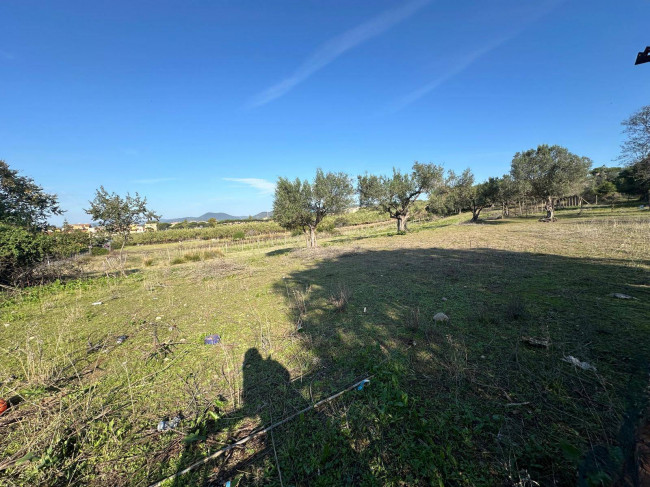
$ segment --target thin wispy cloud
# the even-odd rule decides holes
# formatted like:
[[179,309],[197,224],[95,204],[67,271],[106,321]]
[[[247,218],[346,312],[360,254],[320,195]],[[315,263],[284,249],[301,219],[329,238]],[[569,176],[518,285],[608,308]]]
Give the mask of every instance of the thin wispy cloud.
[[166,182],[174,181],[178,180],[178,178],[166,177],[164,178],[158,178],[144,179],[132,180],[131,183],[142,184],[156,184]]
[[436,79],[417,89],[397,100],[389,111],[396,112],[413,103],[437,88],[448,80],[464,71],[476,61],[483,56],[492,51],[513,37],[514,34],[495,41],[462,57],[460,61]]
[[269,195],[274,193],[276,185],[274,183],[264,179],[256,178],[222,178],[226,181],[230,181],[247,185],[258,190],[260,195]]
[[520,34],[530,25],[551,11],[566,0],[552,0],[542,6],[540,10],[517,28],[512,30],[508,33],[495,39],[481,47],[460,58],[458,62],[434,80],[400,98],[389,108],[388,112],[396,112],[415,102],[437,88],[444,83],[467,69],[479,59]]
[[248,107],[252,108],[264,105],[284,95],[318,71],[331,63],[347,51],[374,37],[378,36],[397,24],[409,18],[419,10],[432,1],[430,0],[413,0],[398,8],[387,10],[365,22],[326,42],[315,51],[288,77],[260,93],[249,102]]

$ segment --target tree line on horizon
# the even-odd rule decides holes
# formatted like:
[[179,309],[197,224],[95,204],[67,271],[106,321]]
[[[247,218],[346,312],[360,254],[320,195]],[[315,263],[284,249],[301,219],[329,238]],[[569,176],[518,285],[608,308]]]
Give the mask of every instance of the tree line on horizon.
[[273,207],[273,219],[288,230],[301,230],[306,234],[308,247],[316,247],[316,231],[325,216],[344,212],[353,206],[357,196],[359,207],[378,210],[395,219],[398,233],[404,233],[413,203],[422,195],[428,195],[427,212],[443,216],[468,211],[472,212],[471,222],[478,223],[481,210],[500,205],[504,217],[509,216],[509,209],[514,205],[531,202],[542,202],[547,215],[539,221],[555,222],[555,209],[559,200],[570,196],[607,198],[616,193],[642,195],[650,190],[648,175],[643,176],[643,164],[647,164],[647,160],[638,160],[625,168],[603,166],[591,169],[592,162],[589,158],[571,153],[568,149],[557,145],[550,146],[543,144],[534,149],[516,153],[512,159],[510,172],[500,177],[489,177],[485,182],[476,183],[470,167],[459,174],[432,163],[425,164],[415,161],[409,174],[394,168],[391,176],[366,174],[357,176],[357,185],[346,173],[325,173],[319,168],[312,183],[307,180],[280,178],[277,183]]
[[[276,187],[272,218],[285,229],[304,231],[309,247],[316,246],[316,230],[326,216],[344,212],[354,205],[356,197],[360,207],[376,209],[395,219],[398,233],[405,232],[413,203],[423,195],[428,195],[427,210],[433,214],[446,215],[468,210],[472,212],[471,221],[477,222],[483,209],[500,204],[505,217],[512,205],[527,201],[544,202],[547,216],[541,220],[552,222],[558,200],[567,196],[604,197],[617,193],[650,198],[650,104],[640,109],[622,123],[627,137],[623,144],[620,158],[625,167],[600,167],[590,170],[592,162],[589,158],[574,154],[564,147],[544,145],[515,154],[508,174],[477,183],[469,168],[459,174],[435,164],[415,162],[409,174],[394,168],[391,176],[370,174],[359,175],[355,184],[348,174],[317,171],[313,182],[279,178]],[[97,243],[88,240],[105,237],[90,236],[81,232],[47,233],[49,217],[63,214],[56,194],[47,193],[29,177],[23,176],[0,159],[0,287],[34,283],[34,272],[45,260],[66,258],[91,248]],[[105,229],[107,235],[120,235],[122,250],[129,238],[131,226],[159,218],[142,197],[109,193],[101,185],[86,212]]]

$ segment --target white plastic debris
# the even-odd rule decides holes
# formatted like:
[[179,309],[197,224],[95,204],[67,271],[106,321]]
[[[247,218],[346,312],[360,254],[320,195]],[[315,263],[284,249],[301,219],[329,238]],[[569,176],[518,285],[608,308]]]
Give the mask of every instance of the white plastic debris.
[[169,421],[160,421],[157,426],[157,430],[159,431],[163,431],[176,428],[179,424],[181,420],[181,419],[178,415],[171,420]]
[[98,302],[93,302],[92,305],[94,306],[101,305],[104,303],[100,301],[96,301]]
[[10,323],[6,323],[5,322],[4,327],[9,327],[10,325]]
[[627,300],[632,299],[636,299],[632,297],[632,296],[620,293],[613,293],[608,296],[613,297],[619,299],[625,299]]
[[[363,309],[363,313],[366,313],[367,312],[367,308],[365,306]],[[6,324],[5,326],[7,326]]]
[[158,316],[154,319],[157,321],[163,320],[162,319],[162,317],[160,316]]
[[589,370],[596,371],[596,368],[592,365],[587,362],[583,362],[578,359],[574,357],[569,355],[570,356],[565,356],[562,360],[575,366],[584,370]]
[[435,322],[444,322],[449,320],[449,317],[445,314],[441,312],[436,313],[433,318]]

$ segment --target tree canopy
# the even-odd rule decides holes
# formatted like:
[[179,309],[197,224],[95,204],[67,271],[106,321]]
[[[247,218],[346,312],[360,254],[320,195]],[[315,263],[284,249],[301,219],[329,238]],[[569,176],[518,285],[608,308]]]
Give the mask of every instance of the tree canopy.
[[273,216],[275,221],[284,228],[291,230],[299,229],[308,236],[308,247],[316,247],[316,229],[325,216],[331,214],[342,213],[352,205],[354,192],[352,182],[347,174],[329,172],[325,174],[321,169],[317,169],[315,180],[311,183],[297,179],[293,182],[285,178],[279,178],[276,187],[273,208]]
[[630,171],[629,174],[632,177],[633,187],[638,193],[644,193],[648,192],[650,197],[650,104],[643,107],[628,118],[622,122],[627,138],[621,146],[622,151],[621,158],[628,163]]
[[526,194],[546,201],[547,219],[554,220],[554,208],[556,199],[578,193],[582,187],[592,163],[589,158],[576,155],[570,152],[566,148],[556,145],[551,146],[541,145],[534,149],[530,149],[524,152],[517,152],[512,160],[511,169],[511,174],[514,180],[519,183]]
[[131,228],[134,225],[142,224],[148,221],[157,221],[160,217],[147,207],[147,203],[146,198],[141,198],[137,192],[132,197],[128,192],[124,198],[115,193],[108,193],[102,185],[96,192],[94,200],[89,202],[91,207],[84,210],[93,220],[103,227],[106,232],[122,236],[122,250],[130,234]]
[[424,164],[414,162],[411,174],[403,174],[398,170],[394,168],[392,177],[372,175],[366,174],[358,177],[358,188],[360,199],[360,206],[376,208],[389,214],[391,218],[396,219],[398,232],[406,232],[406,224],[411,204],[418,199],[420,195],[430,193],[435,189],[442,186],[444,169],[440,165]]
[[59,207],[57,195],[47,193],[30,178],[19,175],[17,170],[12,170],[5,161],[0,160],[0,222],[30,229],[43,229],[47,227],[47,217],[54,215],[60,215],[64,212]]

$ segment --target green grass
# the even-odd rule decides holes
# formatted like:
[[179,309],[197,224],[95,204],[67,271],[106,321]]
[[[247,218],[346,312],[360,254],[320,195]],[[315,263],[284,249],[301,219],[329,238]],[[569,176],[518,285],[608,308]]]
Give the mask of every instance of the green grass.
[[[525,485],[528,478],[542,485],[576,484],[576,474],[590,482],[617,480],[632,450],[638,413],[645,409],[648,366],[650,316],[650,221],[646,210],[605,207],[587,211],[561,210],[557,224],[538,223],[533,216],[465,225],[468,215],[411,225],[408,235],[397,236],[392,223],[367,226],[320,239],[320,248],[310,253],[301,237],[284,239],[272,245],[241,243],[223,249],[205,242],[129,247],[126,276],[95,277],[35,288],[5,301],[0,308],[0,396],[21,402],[0,417],[0,474],[12,485],[93,484],[149,485],[261,426],[277,421],[372,374],[371,382],[361,391],[354,390],[275,429],[273,437],[263,436],[169,485],[232,481],[241,485],[280,485],[279,473],[285,485]],[[157,422],[182,414],[178,431],[156,432]],[[561,360],[569,354],[596,367],[596,371],[581,370]],[[533,348],[520,339],[525,336],[549,339],[549,348]],[[219,332],[221,345],[203,346],[204,336]],[[623,301],[608,296],[618,291],[638,298]],[[432,320],[438,311],[449,315],[447,323]],[[94,258],[98,276],[104,256]]]

